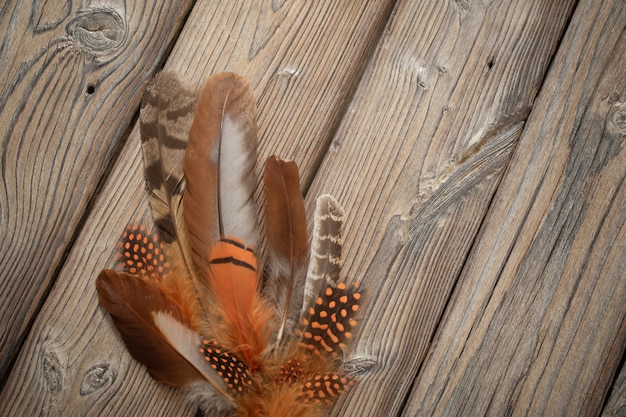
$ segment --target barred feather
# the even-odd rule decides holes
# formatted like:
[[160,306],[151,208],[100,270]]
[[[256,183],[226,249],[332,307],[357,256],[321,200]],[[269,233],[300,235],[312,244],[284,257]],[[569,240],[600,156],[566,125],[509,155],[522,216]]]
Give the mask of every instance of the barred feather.
[[323,195],[317,198],[314,219],[313,234],[311,248],[311,253],[304,291],[304,299],[302,311],[305,315],[308,308],[314,304],[315,297],[319,294],[323,283],[335,283],[339,280],[342,263],[343,223],[345,215],[343,209],[337,201],[331,195]]
[[[321,196],[316,207],[311,258],[306,277],[308,251],[305,214],[296,164],[269,157],[264,176],[266,196],[266,229],[271,265],[267,288],[262,292],[257,259],[253,251],[258,239],[253,198],[256,131],[254,98],[250,86],[239,76],[227,72],[210,77],[199,96],[192,123],[190,117],[196,95],[181,85],[174,74],[161,74],[149,85],[142,105],[141,128],[149,196],[157,229],[150,232],[146,226],[128,225],[119,244],[118,270],[103,270],[95,281],[102,308],[108,311],[132,357],[145,365],[155,380],[167,384],[187,387],[205,408],[228,410],[241,417],[323,417],[333,402],[355,382],[354,373],[347,373],[342,362],[347,345],[353,336],[362,297],[357,285],[348,286],[340,280],[343,209],[331,196]],[[303,302],[303,285],[306,278],[307,292]]]
[[149,83],[143,96],[140,114],[140,129],[146,181],[154,222],[158,228],[161,239],[168,243],[176,243],[189,273],[196,273],[192,261],[187,229],[183,218],[182,201],[185,185],[185,180],[182,167],[189,132],[193,119],[193,112],[198,96],[183,85],[174,73],[165,72],[158,75]]

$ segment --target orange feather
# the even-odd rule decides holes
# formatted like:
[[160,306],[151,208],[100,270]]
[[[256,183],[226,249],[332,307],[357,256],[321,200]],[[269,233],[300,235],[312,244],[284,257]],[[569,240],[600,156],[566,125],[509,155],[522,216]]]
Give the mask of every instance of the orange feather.
[[[184,156],[184,179],[176,162],[182,159],[175,149],[180,146],[181,129],[188,124],[184,111],[193,95],[186,90],[182,106],[161,110],[160,103],[176,103],[174,89],[179,84],[173,74],[163,75],[150,91],[142,111],[142,133],[153,135],[145,141],[146,176],[157,175],[148,180],[154,217],[170,240],[165,243],[143,226],[128,226],[120,243],[119,272],[104,269],[95,281],[102,307],[108,311],[132,357],[144,364],[157,381],[176,386],[193,386],[205,408],[229,409],[241,417],[323,417],[332,403],[356,381],[346,372],[341,361],[355,328],[362,295],[356,286],[348,286],[340,280],[341,227],[344,212],[333,197],[324,196],[316,211],[314,257],[307,277],[308,244],[305,213],[296,164],[269,157],[264,176],[266,199],[266,230],[271,266],[266,288],[262,292],[257,259],[252,249],[257,244],[258,234],[253,196],[256,131],[254,98],[250,86],[239,76],[229,73],[210,77],[199,96]],[[176,130],[176,139],[156,137]],[[169,100],[159,101],[159,91],[169,94]],[[303,304],[304,279],[309,290]],[[160,126],[177,119],[176,127]],[[173,184],[168,183],[170,172],[176,174]]]

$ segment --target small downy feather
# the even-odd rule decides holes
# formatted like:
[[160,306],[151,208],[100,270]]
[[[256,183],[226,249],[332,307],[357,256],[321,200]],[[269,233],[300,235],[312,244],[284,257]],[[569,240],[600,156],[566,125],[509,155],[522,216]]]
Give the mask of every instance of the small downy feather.
[[345,214],[343,209],[334,197],[326,194],[317,198],[315,210],[311,253],[304,292],[303,314],[306,310],[313,303],[316,296],[320,293],[320,289],[324,283],[334,284],[339,280],[342,263],[343,225]]
[[309,254],[308,250],[305,209],[303,199],[300,192],[300,186],[298,170],[295,163],[283,161],[272,155],[266,162],[264,174],[264,179],[266,202],[266,233],[268,249],[268,262],[271,273],[271,278],[267,283],[265,292],[278,307],[279,325],[276,339],[279,344],[284,331],[290,331],[296,323],[300,313],[304,282],[298,278],[303,278]]
[[251,88],[245,79],[233,73],[221,73],[209,78],[199,96],[184,158],[184,169],[186,180],[186,189],[183,197],[184,219],[189,231],[190,243],[193,259],[205,277],[208,273],[208,254],[213,244],[221,238],[235,236],[252,248],[257,246],[256,210],[253,199],[254,181],[254,166],[256,158],[256,109],[254,95]]

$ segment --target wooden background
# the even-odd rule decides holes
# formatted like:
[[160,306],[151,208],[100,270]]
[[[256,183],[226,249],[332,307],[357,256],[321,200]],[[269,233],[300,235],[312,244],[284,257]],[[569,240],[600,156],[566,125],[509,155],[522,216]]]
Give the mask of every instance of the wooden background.
[[164,67],[198,87],[210,73],[233,70],[249,79],[258,97],[261,160],[274,153],[300,164],[308,210],[319,193],[332,193],[347,210],[345,273],[360,282],[370,293],[353,353],[376,364],[333,409],[332,416],[626,416],[626,183],[626,2],[622,0],[423,0],[381,0],[129,1],[119,0],[23,2],[9,0],[0,5],[0,131],[2,142],[0,197],[0,416],[195,416],[196,410],[179,391],[156,384],[129,355],[97,301],[94,280],[101,269],[112,266],[116,242],[126,224],[148,216],[137,125],[138,106],[146,80]]

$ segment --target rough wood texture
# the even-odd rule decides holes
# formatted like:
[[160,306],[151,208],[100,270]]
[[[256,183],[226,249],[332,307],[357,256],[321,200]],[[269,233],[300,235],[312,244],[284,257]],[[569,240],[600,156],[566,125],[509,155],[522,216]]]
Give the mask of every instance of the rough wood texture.
[[626,367],[624,362],[622,362],[621,370],[613,385],[611,393],[603,409],[601,416],[604,417],[626,417]]
[[429,415],[502,415],[591,416],[599,414],[626,345],[626,257],[626,149],[623,144],[626,133],[626,77],[624,71],[626,63],[626,9],[621,1],[585,1],[579,5],[529,120],[508,171],[499,188],[475,248],[466,265],[446,316],[414,389],[404,416]]
[[0,254],[0,318],[0,381],[17,353],[27,330],[58,272],[90,200],[114,150],[124,136],[136,111],[144,84],[174,37],[191,1],[178,2],[176,6],[168,6],[169,2],[150,1],[141,9],[122,1],[113,1],[82,7],[78,4],[53,1],[28,4],[5,3],[1,8],[0,29],[3,35],[0,50],[0,119],[2,148],[0,198]]
[[[365,62],[381,32],[391,10],[391,2],[362,2],[340,7],[333,2],[303,2],[285,3],[274,11],[271,3],[205,1],[197,3],[165,68],[180,73],[181,77],[198,86],[209,74],[222,70],[236,71],[246,77],[254,87],[258,97],[260,137],[259,160],[263,160],[272,152],[300,163],[305,181],[310,182],[317,162],[322,159],[328,142],[361,75]],[[131,360],[109,319],[97,304],[94,281],[100,270],[113,264],[115,245],[126,223],[146,218],[143,173],[137,132],[133,131],[77,241],[63,268],[47,302],[40,313],[0,396],[0,415],[194,415],[196,411],[186,405],[183,394],[153,383],[143,367]]]
[[[368,288],[357,343],[351,354],[374,366],[331,412],[335,416],[623,415],[626,330],[625,229],[626,121],[626,4],[620,0],[448,1],[372,1],[218,2],[205,0],[196,5],[165,67],[198,87],[208,74],[230,69],[248,77],[259,99],[260,161],[273,152],[300,164],[309,213],[318,194],[332,193],[346,209],[344,275]],[[0,415],[121,415],[138,416],[195,415],[181,392],[156,384],[127,353],[108,316],[97,305],[94,281],[100,269],[112,266],[114,246],[126,223],[150,218],[144,191],[139,139],[135,128],[107,179],[70,252],[0,394]],[[57,200],[45,197],[64,183],[44,170],[36,147],[51,143],[41,124],[64,126],[78,116],[40,95],[51,91],[33,77],[22,93],[42,100],[5,102],[18,118],[7,118],[11,142],[20,145],[18,130],[30,133],[31,152],[5,146],[2,173],[5,184],[17,184],[18,173],[50,177],[51,187],[37,185],[28,213],[60,227],[55,239],[72,237],[66,211],[43,210]],[[0,259],[0,272],[22,265],[44,271],[37,249],[58,265],[62,251],[50,238],[42,247],[26,247],[19,261],[7,255]],[[82,126],[74,141],[59,134],[58,144],[98,144],[114,113],[110,111]],[[121,91],[141,92],[135,79],[149,76],[147,65],[115,79]],[[14,292],[0,294],[2,323],[24,300]],[[81,66],[82,60],[66,62],[62,49],[49,49],[46,56],[57,68]],[[0,195],[2,222],[27,212]],[[2,50],[0,62],[16,74],[21,61]],[[36,102],[42,110],[41,123],[27,125]],[[43,78],[52,86],[67,70]],[[113,145],[104,143],[100,161],[106,160]],[[67,162],[54,164],[59,171],[77,169]],[[145,39],[129,32],[124,45]],[[73,192],[88,180],[80,178],[68,192]],[[32,299],[35,292],[14,287]],[[101,77],[115,73],[105,65]],[[98,103],[115,100],[105,93]],[[2,22],[5,34],[16,29]]]
[[514,148],[552,55],[556,49],[572,7],[573,2],[520,2],[473,4],[467,10],[457,3],[425,2],[406,2],[399,5],[354,101],[312,186],[309,196],[325,192],[335,195],[346,209],[345,274],[361,281],[373,296],[365,304],[362,331],[355,354],[377,362],[375,369],[365,376],[333,414],[337,416],[368,416],[399,415],[460,272]]

